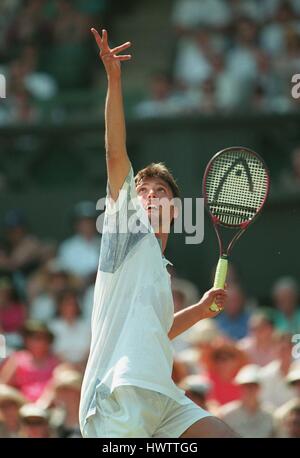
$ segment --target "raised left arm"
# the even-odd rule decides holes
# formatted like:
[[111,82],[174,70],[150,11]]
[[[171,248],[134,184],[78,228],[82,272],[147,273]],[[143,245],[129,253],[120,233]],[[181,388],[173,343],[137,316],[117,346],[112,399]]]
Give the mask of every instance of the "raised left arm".
[[173,324],[168,334],[169,339],[171,340],[187,330],[199,321],[206,318],[212,318],[216,316],[220,312],[213,312],[209,310],[210,305],[214,302],[222,309],[224,306],[227,294],[224,289],[216,288],[212,288],[205,293],[197,304],[192,305],[178,312],[174,315],[174,319]]

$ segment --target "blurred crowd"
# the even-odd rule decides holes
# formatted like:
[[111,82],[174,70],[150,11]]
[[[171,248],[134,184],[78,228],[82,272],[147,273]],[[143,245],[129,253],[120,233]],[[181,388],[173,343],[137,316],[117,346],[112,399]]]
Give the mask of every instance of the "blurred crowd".
[[7,85],[6,92],[8,97],[0,102],[0,124],[18,123],[29,123],[39,120],[41,113],[41,107],[63,91],[78,90],[93,86],[94,51],[88,31],[92,20],[96,23],[103,23],[105,17],[108,1],[102,0],[1,0],[0,5],[0,73],[5,76]]
[[225,113],[236,112],[245,113],[260,112],[264,113],[269,112],[281,113],[292,112],[299,109],[299,99],[294,99],[291,95],[291,79],[294,74],[299,74],[300,52],[300,0],[175,0],[171,18],[176,42],[172,68],[154,74],[151,82],[149,98],[136,106],[136,115],[143,117],[151,117],[201,113],[209,114],[218,112]]
[[[299,110],[299,100],[291,97],[292,76],[299,73],[300,51],[300,0],[174,0],[170,13],[173,32],[170,43],[172,57],[170,62],[170,48],[164,60],[165,64],[160,72],[151,67],[151,59],[146,62],[152,76],[148,96],[133,108],[132,114],[142,118],[203,113],[262,112],[288,113]],[[136,0],[128,2],[100,0],[2,0],[0,6],[0,73],[6,77],[8,98],[1,100],[0,111],[0,125],[15,123],[30,123],[43,119],[44,110],[48,110],[53,120],[64,115],[62,105],[58,104],[54,110],[50,101],[69,91],[92,90],[99,85],[99,68],[93,41],[88,31],[91,25],[104,24],[114,33],[114,22],[110,18],[129,13],[140,6]]]
[[[96,276],[101,238],[96,229],[96,212],[93,202],[83,201],[75,205],[73,213],[73,235],[57,245],[43,242],[32,231],[23,212],[18,209],[10,209],[4,218],[0,249],[0,437],[80,437],[78,414],[81,382],[89,351],[94,282]],[[297,279],[286,276],[276,280],[271,291],[265,293],[271,298],[268,306],[248,296],[232,265],[228,278],[228,297],[225,309],[215,320],[203,320],[172,341],[175,356],[173,379],[197,403],[223,419],[243,437],[300,437],[300,326],[299,285]],[[203,289],[178,275],[174,268],[170,266],[175,312],[197,302]]]

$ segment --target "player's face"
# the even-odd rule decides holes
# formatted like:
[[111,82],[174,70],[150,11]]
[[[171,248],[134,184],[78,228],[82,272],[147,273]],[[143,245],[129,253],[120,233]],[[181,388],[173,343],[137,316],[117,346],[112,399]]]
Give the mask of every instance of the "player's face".
[[155,231],[160,232],[168,232],[169,230],[170,224],[175,215],[175,210],[173,200],[173,194],[169,185],[163,180],[159,178],[146,178],[140,182],[137,187],[137,193],[142,205],[147,212],[151,224]]

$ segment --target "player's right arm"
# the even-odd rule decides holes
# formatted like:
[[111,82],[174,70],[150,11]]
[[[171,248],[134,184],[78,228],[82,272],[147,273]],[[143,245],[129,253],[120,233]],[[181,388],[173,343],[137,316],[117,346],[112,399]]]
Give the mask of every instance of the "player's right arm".
[[106,30],[102,30],[102,37],[95,29],[91,29],[100,51],[99,55],[104,65],[107,74],[108,84],[105,111],[105,137],[106,157],[109,187],[111,197],[116,200],[130,168],[130,162],[127,154],[126,145],[126,131],[122,92],[121,71],[121,62],[131,59],[131,55],[117,55],[132,45],[128,42],[114,48],[109,48],[107,34]]

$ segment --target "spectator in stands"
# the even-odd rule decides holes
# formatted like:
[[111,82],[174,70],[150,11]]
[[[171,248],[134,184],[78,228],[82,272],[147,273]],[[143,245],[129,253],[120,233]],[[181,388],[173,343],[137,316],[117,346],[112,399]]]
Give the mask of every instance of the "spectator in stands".
[[30,401],[34,402],[39,399],[48,383],[51,379],[54,368],[59,364],[59,359],[52,353],[51,346],[53,339],[53,335],[49,330],[45,324],[36,321],[30,320],[25,323],[23,330],[24,342],[24,350],[13,352],[4,362],[0,371],[0,382],[10,385],[20,390],[23,395]]
[[57,94],[58,90],[57,84],[53,76],[48,73],[46,73],[39,68],[39,62],[38,47],[33,45],[26,45],[22,50],[19,56],[19,61],[23,68],[23,75],[24,85],[31,95],[35,100],[48,100],[52,98]]
[[223,27],[229,23],[230,17],[230,11],[226,1],[222,0],[201,0],[201,3],[197,0],[176,0],[172,14],[172,21],[178,33],[186,32],[196,26],[202,25],[216,27]]
[[235,25],[235,33],[232,47],[229,50],[226,57],[227,69],[232,79],[236,82],[239,93],[241,97],[240,102],[249,104],[251,97],[254,82],[258,75],[257,56],[259,52],[257,33],[257,24],[248,18],[241,18]]
[[88,355],[90,343],[90,326],[81,316],[81,312],[77,294],[74,290],[66,290],[61,292],[57,301],[58,313],[56,318],[50,322],[49,326],[55,337],[54,342],[54,351],[62,360],[73,364],[82,369],[85,365]]
[[243,437],[248,438],[265,438],[273,436],[273,420],[272,415],[267,409],[262,406],[259,398],[260,386],[260,380],[259,373],[260,367],[256,365],[245,365],[238,373],[235,378],[235,383],[240,387],[241,395],[241,399],[229,403],[222,406],[219,411],[219,417],[225,421],[231,428]]
[[27,438],[45,438],[56,437],[53,433],[50,428],[49,421],[49,413],[44,409],[35,404],[27,404],[20,408],[21,426],[20,437]]
[[61,369],[58,367],[55,371],[53,382],[54,392],[54,405],[60,407],[63,411],[63,419],[58,431],[58,436],[62,438],[69,438],[82,437],[80,432],[79,423],[79,410],[80,394],[82,378],[82,374],[77,371],[69,369]]
[[20,345],[20,339],[18,335],[22,328],[26,317],[26,310],[24,304],[19,301],[14,290],[12,282],[8,277],[0,277],[0,332],[4,334],[8,345],[11,346]]
[[19,411],[20,407],[26,403],[26,400],[19,391],[5,384],[1,384],[0,387],[0,438],[11,438],[19,436],[20,426],[20,420]]
[[221,334],[216,325],[215,320],[211,319],[206,319],[201,321],[200,321],[192,327],[186,332],[182,334],[173,340],[173,346],[176,352],[176,357],[178,361],[182,361],[187,367],[189,374],[195,375],[204,374],[206,369],[202,359],[211,349],[213,343]]
[[21,8],[13,19],[7,32],[7,43],[9,43],[11,50],[17,51],[20,47],[33,42],[45,45],[49,45],[51,43],[52,35],[52,24],[46,16],[44,6],[45,6],[45,2],[38,0],[26,0],[21,6]]
[[[32,298],[30,302],[30,311],[29,309],[30,318],[41,321],[46,322],[54,318],[57,311],[57,298],[60,293],[70,287],[72,282],[71,277],[63,268],[59,260],[57,259],[51,259],[45,266],[44,272],[40,272],[39,278],[35,278],[35,288],[40,288],[40,293],[36,295],[36,297]],[[33,285],[31,283],[31,290],[33,289]],[[30,282],[34,282],[32,278]]]
[[300,438],[300,399],[298,399],[293,401],[289,407],[289,408],[286,413],[283,420],[285,428],[287,432],[287,436],[285,437],[292,438]]
[[280,177],[279,189],[286,192],[300,192],[300,146],[298,146],[292,151],[289,169],[283,170]]
[[248,362],[246,354],[237,348],[235,343],[223,337],[219,337],[214,340],[209,347],[202,351],[201,362],[205,370],[204,375],[205,373],[212,383],[212,389],[209,395],[209,399],[216,401],[220,406],[234,400],[240,399],[241,393],[240,387],[235,384],[234,379],[240,369]]
[[44,62],[45,68],[55,79],[58,83],[60,89],[77,89],[85,87],[91,83],[91,51],[93,50],[92,45],[88,37],[87,31],[91,25],[91,18],[86,12],[78,10],[74,1],[68,0],[61,0],[55,4],[55,10],[53,24],[53,43],[47,54],[48,60]]
[[211,39],[211,35],[208,29],[204,27],[197,27],[188,38],[184,38],[179,41],[174,66],[174,73],[175,81],[184,88],[193,87],[198,87],[206,80],[212,76],[212,66],[210,60],[210,56],[217,51],[214,47]]
[[176,90],[173,80],[167,73],[155,73],[151,79],[149,98],[138,103],[135,108],[135,113],[137,117],[144,118],[164,117],[178,115],[192,110],[192,108],[196,106],[195,102],[189,93],[178,90]]
[[22,123],[25,124],[35,122],[39,117],[39,112],[28,89],[25,84],[25,77],[24,66],[20,60],[17,59],[10,63],[9,68],[4,73],[8,82],[7,87],[7,91],[11,97],[7,97],[1,105],[0,118],[0,124]]
[[70,273],[75,275],[82,279],[83,282],[89,275],[94,273],[98,267],[100,244],[100,239],[96,229],[96,207],[94,203],[86,201],[84,201],[77,204],[74,209],[75,227],[75,235],[63,242],[59,248],[59,259],[63,268]]
[[276,437],[290,437],[286,429],[286,425],[285,420],[286,415],[292,406],[300,400],[300,362],[294,362],[291,366],[288,373],[286,378],[286,382],[292,389],[294,393],[294,397],[289,401],[288,401],[280,407],[274,412],[274,419],[276,430]]
[[298,303],[299,291],[297,282],[291,277],[282,277],[277,280],[273,287],[272,293],[274,305],[276,307],[275,324],[280,331],[287,332],[294,334],[299,332],[300,328],[300,311]]
[[295,17],[292,6],[289,2],[286,1],[278,3],[278,8],[274,10],[271,14],[270,20],[264,26],[261,31],[260,37],[260,41],[262,49],[266,51],[270,55],[274,58],[284,54],[286,52],[286,48],[285,35],[288,29],[291,25]]
[[264,403],[274,410],[293,398],[295,394],[293,389],[286,383],[286,377],[289,372],[293,362],[292,351],[293,344],[292,341],[292,336],[289,334],[279,333],[276,337],[275,349],[277,354],[276,359],[261,369],[261,384],[262,382],[261,398]]
[[249,320],[251,315],[250,310],[247,309],[246,297],[241,287],[237,284],[232,284],[228,285],[227,294],[228,292],[226,304],[223,312],[216,317],[216,321],[218,326],[222,333],[234,340],[238,340],[243,338],[248,335],[249,327]]
[[195,403],[202,408],[206,410],[210,411],[209,403],[207,399],[208,394],[212,386],[210,380],[203,376],[199,375],[189,375],[180,382],[179,387],[185,391],[187,396]]
[[261,2],[261,0],[247,0],[247,2],[242,2],[239,0],[228,0],[228,5],[230,9],[231,17],[231,23],[245,17],[259,23],[263,22],[265,18],[265,13],[263,5],[266,2]]
[[247,353],[250,362],[260,366],[264,366],[272,362],[276,358],[274,332],[274,319],[270,311],[259,311],[254,313],[249,320],[249,335],[242,339],[238,343],[238,347]]
[[25,216],[21,210],[13,209],[6,213],[4,220],[8,250],[6,255],[2,254],[0,261],[0,268],[5,269],[13,274],[18,292],[25,294],[25,281],[30,273],[35,269],[36,269],[46,256],[48,247],[44,244],[35,236],[29,232]]

